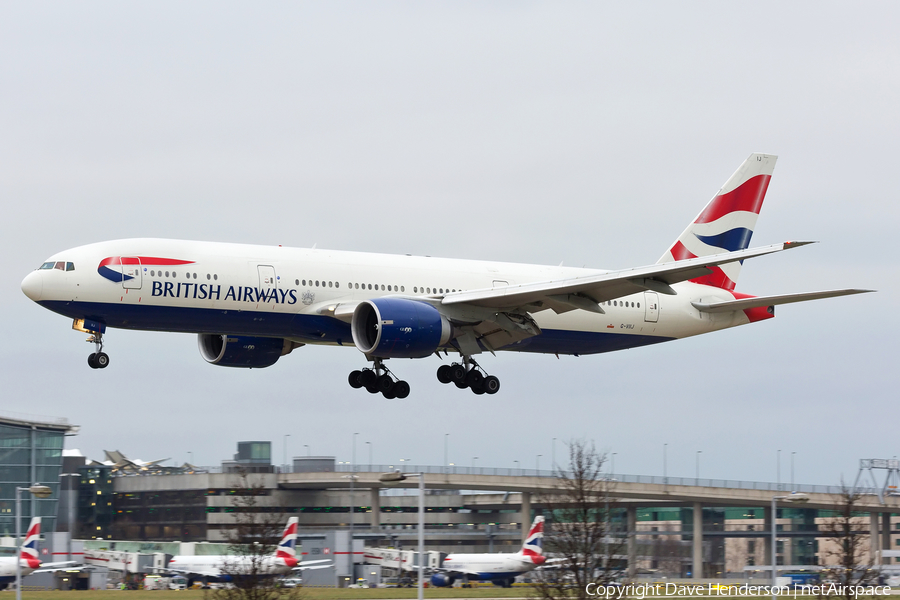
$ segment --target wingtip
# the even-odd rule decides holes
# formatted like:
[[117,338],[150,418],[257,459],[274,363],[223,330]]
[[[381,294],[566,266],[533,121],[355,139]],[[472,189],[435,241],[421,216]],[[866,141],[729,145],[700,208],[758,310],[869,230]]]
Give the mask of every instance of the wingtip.
[[820,243],[817,241],[787,241],[783,243],[783,249],[788,249],[792,248],[799,247],[811,244]]

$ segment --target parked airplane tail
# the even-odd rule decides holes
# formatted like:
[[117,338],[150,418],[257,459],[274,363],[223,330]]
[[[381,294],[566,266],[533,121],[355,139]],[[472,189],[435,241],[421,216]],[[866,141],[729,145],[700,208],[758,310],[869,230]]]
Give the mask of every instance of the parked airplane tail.
[[544,516],[536,516],[528,535],[522,546],[520,553],[532,562],[538,565],[542,564],[547,560],[543,555],[542,541],[543,541]]
[[291,517],[284,531],[275,553],[275,557],[284,561],[286,565],[292,568],[297,566],[299,562],[296,557],[296,545],[298,522],[298,517]]
[[[773,155],[755,153],[750,155],[660,259],[658,264],[742,250],[748,248],[777,158]],[[742,263],[737,261],[710,268],[713,272],[690,281],[730,290],[734,290]]]
[[20,548],[20,560],[24,561],[29,568],[36,568],[40,567],[41,563],[39,556],[37,547],[39,540],[41,524],[41,517],[33,517],[28,528],[24,541]]

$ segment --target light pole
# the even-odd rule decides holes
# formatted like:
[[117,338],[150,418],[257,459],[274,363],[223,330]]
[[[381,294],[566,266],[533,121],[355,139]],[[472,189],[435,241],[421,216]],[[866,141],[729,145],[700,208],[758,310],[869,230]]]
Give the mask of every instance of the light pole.
[[194,461],[193,457],[193,453],[192,451],[188,451],[190,464],[193,466]]
[[516,466],[516,470],[517,470],[519,475],[521,475],[521,473],[520,464],[518,460],[515,460],[513,461]]
[[537,455],[536,456],[536,475],[540,476],[539,475],[540,467],[540,459],[543,455],[539,454]]
[[777,461],[776,459],[777,465],[776,464],[777,470],[777,482],[776,480],[777,485],[776,489],[780,491],[781,491],[780,472],[780,457],[781,451],[779,448],[777,451]]
[[796,453],[797,452],[793,451],[791,453],[791,491],[795,490],[794,485],[794,457]]
[[283,464],[285,468],[286,470],[288,466],[287,457],[287,440],[290,436],[290,434],[284,434],[283,445]]
[[479,457],[475,456],[473,457],[472,458],[472,467],[473,473],[474,475],[475,461],[477,461]]
[[410,477],[419,477],[418,525],[418,574],[417,599],[422,600],[424,596],[424,497],[425,490],[424,483],[424,473],[403,473],[397,471],[395,472],[382,474],[379,478],[380,481],[386,483],[394,483],[402,481]]
[[309,457],[311,456],[310,451],[310,446],[307,444],[302,445],[306,448],[307,452],[307,457]]
[[613,452],[611,456],[611,475],[615,475],[615,458],[617,454],[616,452]]
[[[16,486],[15,495],[15,499],[16,543],[21,546],[21,491],[27,491],[37,498],[47,498],[53,493],[50,487],[35,483],[29,487],[24,488]],[[21,551],[17,547],[16,556],[16,569],[15,573],[16,581],[16,600],[21,600],[21,590],[22,568]],[[32,514],[38,513],[32,505]]]
[[664,442],[664,446],[663,465],[664,485],[667,485],[668,482],[667,477],[667,448],[668,444]]
[[448,467],[449,463],[448,456],[448,447],[449,433],[444,433],[444,471],[446,475],[448,472]]
[[556,458],[555,445],[557,438],[553,437],[555,438],[552,438],[552,465],[551,465],[553,470],[556,470]]
[[354,499],[356,472],[356,459],[355,455],[356,445],[356,438],[360,433],[354,432],[352,436],[352,459],[350,485],[350,499],[349,542],[350,546],[349,550],[351,574],[351,578],[355,584],[355,559],[354,536],[355,503]]
[[700,455],[702,454],[702,450],[698,450],[696,453],[696,478],[695,485],[699,485],[700,463]]
[[776,539],[777,521],[777,501],[781,500],[785,502],[804,503],[809,500],[809,495],[802,493],[792,493],[787,495],[783,495],[773,496],[771,508],[771,549],[772,571],[772,599],[775,600],[777,596],[774,590],[777,580],[777,558],[776,553],[777,543]]

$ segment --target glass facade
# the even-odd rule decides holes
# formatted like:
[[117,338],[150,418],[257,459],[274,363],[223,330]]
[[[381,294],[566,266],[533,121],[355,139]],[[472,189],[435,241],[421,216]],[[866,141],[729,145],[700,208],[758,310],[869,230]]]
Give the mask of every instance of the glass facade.
[[59,496],[59,481],[62,463],[62,452],[65,434],[72,429],[68,426],[55,427],[15,420],[4,420],[0,421],[0,535],[15,536],[15,499],[17,487],[26,488],[37,482],[50,487],[53,493],[48,499],[35,499],[26,491],[21,491],[21,533],[25,532],[32,516],[42,516],[42,532],[55,532],[57,503]]

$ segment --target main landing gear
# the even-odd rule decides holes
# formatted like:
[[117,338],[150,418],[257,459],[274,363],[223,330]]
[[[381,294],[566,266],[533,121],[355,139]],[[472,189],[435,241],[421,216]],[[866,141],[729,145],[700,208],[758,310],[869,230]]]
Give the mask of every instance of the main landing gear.
[[373,368],[352,371],[348,378],[350,386],[356,389],[364,387],[370,393],[374,394],[380,392],[385,399],[406,398],[410,392],[410,385],[405,381],[397,379],[391,371],[384,366],[382,359],[375,358]]
[[109,363],[109,357],[106,353],[102,352],[103,346],[102,333],[98,332],[93,334],[86,340],[95,344],[96,352],[90,354],[88,358],[88,363],[91,368],[96,369],[102,369],[107,367]]
[[496,376],[488,375],[471,357],[463,356],[462,363],[454,363],[450,365],[443,365],[437,369],[437,378],[442,383],[447,384],[453,382],[459,389],[469,388],[476,394],[495,394],[500,388],[500,381]]

